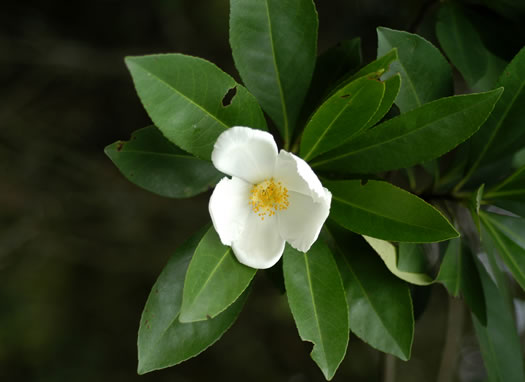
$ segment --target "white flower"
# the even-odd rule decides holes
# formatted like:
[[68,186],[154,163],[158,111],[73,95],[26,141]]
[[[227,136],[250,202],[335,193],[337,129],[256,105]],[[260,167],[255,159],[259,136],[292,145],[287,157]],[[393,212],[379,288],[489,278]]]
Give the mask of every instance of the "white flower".
[[212,155],[214,167],[233,178],[224,177],[217,185],[210,199],[209,210],[213,224],[223,244],[231,247],[238,260],[249,267],[263,269],[273,266],[280,258],[284,250],[285,241],[298,250],[306,253],[317,239],[323,225],[329,214],[332,193],[323,187],[318,178],[306,162],[293,154],[283,150],[278,153],[277,146],[271,134],[260,130],[236,126],[225,131],[217,138]]

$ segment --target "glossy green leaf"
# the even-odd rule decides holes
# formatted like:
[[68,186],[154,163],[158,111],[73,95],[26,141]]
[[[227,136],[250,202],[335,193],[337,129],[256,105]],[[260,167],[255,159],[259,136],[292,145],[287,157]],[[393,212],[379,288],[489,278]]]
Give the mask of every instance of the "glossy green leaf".
[[383,73],[389,71],[392,65],[398,58],[398,52],[396,48],[392,49],[368,64],[355,73],[349,76],[345,84],[363,76],[378,72]]
[[522,106],[525,102],[525,48],[523,48],[505,69],[498,82],[497,86],[502,86],[505,90],[487,120],[472,139],[470,146],[471,165],[469,171],[462,182],[457,186],[458,190],[472,176],[479,166],[511,155],[524,146],[525,132],[523,128],[525,117]]
[[186,151],[202,159],[210,159],[212,149],[218,135],[228,128],[236,125],[247,126],[259,129],[266,129],[266,122],[256,99],[242,86],[212,63],[199,58],[177,54],[166,54],[137,57],[126,57],[126,63],[131,74],[138,94],[149,116],[167,139]]
[[289,142],[310,83],[316,60],[318,19],[313,0],[230,0],[230,43],[235,64],[246,86],[257,98],[260,104],[276,124],[283,137],[285,144]]
[[431,242],[444,240],[459,236],[457,232],[443,215],[436,209],[418,197],[387,182],[370,180],[365,184],[358,180],[347,180],[345,181],[324,181],[323,183],[332,193],[332,201],[330,217],[343,227],[354,232],[386,240],[414,242]]
[[487,212],[480,212],[481,221],[486,231],[490,236],[498,252],[516,280],[525,291],[525,220],[521,218],[500,215]]
[[497,89],[490,92],[456,96],[440,99],[424,105],[419,108],[395,117],[360,135],[347,144],[324,154],[315,159],[311,165],[316,169],[342,173],[373,173],[407,167],[441,156],[452,149],[475,133],[487,118],[501,94],[503,89]]
[[125,177],[133,183],[149,191],[166,197],[181,198],[194,196],[214,186],[224,176],[209,162],[198,159],[180,149],[165,138],[156,127],[151,126],[135,131],[129,141],[118,141],[106,147],[104,151]]
[[397,74],[384,81],[385,91],[380,105],[373,117],[369,121],[365,127],[365,129],[373,126],[381,120],[387,113],[391,108],[399,92],[401,83],[401,75]]
[[180,322],[190,322],[201,321],[216,317],[237,300],[237,299],[248,286],[256,273],[256,269],[248,267],[238,262],[233,253],[231,247],[223,245],[213,226],[208,231],[197,247],[186,274],[184,286],[182,305],[179,318]]
[[458,297],[461,289],[461,282],[462,262],[463,258],[462,253],[462,244],[460,239],[456,238],[449,241],[441,264],[439,272],[436,278],[436,281],[442,283],[448,291],[451,296]]
[[222,335],[234,322],[241,310],[249,292],[244,293],[236,302],[225,311],[213,319],[201,322],[184,324],[179,322],[178,318],[182,301],[184,276],[192,256],[205,231],[203,229],[177,250],[167,264],[154,285],[146,303],[141,319],[138,337],[138,373],[142,374],[174,365],[195,356],[217,341]]
[[379,258],[374,255],[373,251],[362,238],[336,227],[330,227],[330,232],[335,240],[333,244],[333,248],[346,291],[346,295],[349,311],[350,330],[367,343],[378,350],[395,355],[404,361],[410,359],[411,348],[414,332],[414,321],[412,303],[408,285],[390,273]]
[[322,241],[318,240],[307,253],[300,252],[287,245],[283,257],[283,268],[288,301],[301,339],[312,342],[314,346],[310,355],[320,368],[327,380],[332,378],[345,355],[349,338],[348,311],[343,284],[336,263],[330,250]]
[[513,309],[491,279],[483,265],[477,263],[485,297],[485,301],[487,308],[487,323],[485,327],[473,314],[473,321],[475,330],[477,335],[489,381],[508,382],[521,382],[525,380],[524,367],[522,355],[522,351],[516,326],[513,317]]
[[441,264],[440,269],[435,281],[443,284],[452,296],[457,297],[462,294],[468,306],[481,324],[486,325],[487,319],[485,302],[483,293],[483,289],[480,278],[473,255],[463,242],[458,238],[450,241],[447,247]]
[[355,80],[336,92],[318,108],[309,121],[304,131],[301,142],[301,157],[306,160],[313,158],[318,155],[343,144],[364,129],[377,111],[381,103],[385,90],[385,84],[377,79],[377,76],[366,76]]
[[373,73],[379,73],[381,74],[388,71],[393,62],[398,59],[397,49],[394,48],[390,51],[382,56],[373,61],[369,63],[359,70],[357,72],[348,74],[339,84],[335,89],[336,91],[344,87],[348,84],[356,79],[369,75]]
[[302,109],[302,113],[305,121],[311,115],[312,111],[316,109],[330,92],[342,78],[356,71],[362,64],[361,42],[360,38],[355,38],[350,40],[345,40],[332,47],[326,51],[317,58],[315,68],[310,86]]
[[486,91],[494,88],[497,80],[506,65],[505,61],[491,53],[485,46],[479,34],[464,13],[460,5],[450,2],[441,4],[436,23],[436,32],[439,42],[445,53],[449,58],[454,66],[458,69],[471,89],[475,91]]
[[381,258],[391,273],[399,278],[412,284],[423,286],[429,285],[433,282],[432,278],[426,274],[421,273],[407,272],[399,270],[397,266],[397,250],[394,245],[387,241],[370,237],[363,235],[364,238],[368,243]]
[[377,29],[378,39],[378,57],[384,54],[393,48],[397,48],[399,58],[390,67],[389,71],[385,75],[386,79],[397,73],[401,74],[401,87],[395,103],[403,113],[415,109],[428,102],[453,94],[452,72],[449,64],[436,47],[420,36],[406,32],[381,27]]
[[508,177],[502,182],[489,190],[483,197],[487,200],[509,200],[520,201],[525,203],[525,165],[515,171],[513,174]]

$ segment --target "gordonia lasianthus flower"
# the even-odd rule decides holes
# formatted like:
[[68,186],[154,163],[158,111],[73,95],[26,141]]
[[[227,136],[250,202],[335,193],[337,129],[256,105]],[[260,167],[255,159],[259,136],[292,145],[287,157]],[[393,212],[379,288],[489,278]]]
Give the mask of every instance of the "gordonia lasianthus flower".
[[212,154],[212,161],[216,169],[232,177],[224,177],[217,185],[210,199],[209,208],[212,221],[222,243],[232,247],[234,254],[240,262],[253,268],[263,269],[273,266],[282,256],[286,242],[299,251],[307,252],[318,237],[321,229],[329,214],[332,193],[325,188],[307,163],[293,154],[283,150],[279,152],[272,135],[264,131],[237,126],[224,131],[217,139]]

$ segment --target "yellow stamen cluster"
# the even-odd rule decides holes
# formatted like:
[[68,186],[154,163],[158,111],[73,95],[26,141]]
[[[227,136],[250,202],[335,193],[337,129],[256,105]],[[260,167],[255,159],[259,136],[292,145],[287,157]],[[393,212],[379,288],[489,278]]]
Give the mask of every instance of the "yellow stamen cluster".
[[278,211],[287,209],[289,205],[288,198],[288,192],[287,188],[282,186],[281,182],[277,182],[272,178],[261,182],[253,186],[251,190],[250,200],[249,202],[253,211],[261,217],[261,220],[264,220],[265,216],[271,217]]

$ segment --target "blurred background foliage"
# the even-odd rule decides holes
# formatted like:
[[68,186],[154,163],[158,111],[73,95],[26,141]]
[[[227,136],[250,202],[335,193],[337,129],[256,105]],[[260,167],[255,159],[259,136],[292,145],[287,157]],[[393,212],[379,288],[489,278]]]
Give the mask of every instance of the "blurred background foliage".
[[[219,342],[203,354],[176,367],[142,376],[136,376],[136,337],[140,315],[151,286],[174,249],[208,221],[207,203],[209,194],[186,200],[171,200],[148,193],[127,182],[102,152],[105,145],[129,137],[132,131],[150,124],[123,63],[124,56],[169,52],[179,52],[207,58],[238,79],[228,45],[229,0],[185,0],[61,2],[7,2],[0,14],[0,381],[188,381],[231,380],[307,382],[325,380],[309,357],[310,345],[300,342],[285,299],[262,272],[248,303],[236,324]],[[406,363],[389,359],[352,336],[347,355],[333,381],[383,381],[383,367],[395,368],[398,381],[435,381],[441,360],[447,321],[447,297],[441,285],[415,291],[415,313],[429,307],[418,317],[412,360]],[[341,40],[361,35],[365,62],[376,56],[376,27],[381,26],[417,32],[432,40],[436,1],[402,0],[338,0],[316,1],[320,19],[319,46],[320,52]],[[468,1],[489,47],[508,61],[525,39],[523,16],[512,7],[514,0],[488,1]],[[484,372],[472,329],[466,323],[460,343],[461,363],[458,369],[462,381],[484,380]]]

